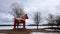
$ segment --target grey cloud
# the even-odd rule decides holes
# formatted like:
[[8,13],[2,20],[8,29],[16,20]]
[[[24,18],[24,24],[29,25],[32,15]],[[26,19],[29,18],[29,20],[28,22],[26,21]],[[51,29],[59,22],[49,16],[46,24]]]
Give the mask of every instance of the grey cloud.
[[[31,19],[33,16],[33,12],[37,11],[38,8],[39,10],[42,14],[41,13],[42,17],[46,16],[50,13],[54,14],[58,12],[59,14],[60,12],[59,13],[60,9],[60,1],[58,0],[0,0],[0,16],[3,17],[5,18],[0,18],[1,20],[0,21],[4,21],[7,22],[11,21],[10,18],[4,17],[5,16],[4,15],[1,16],[1,14],[6,14],[5,17],[6,15],[7,17],[9,10],[10,12],[11,6],[11,4],[15,2],[19,3],[20,5],[22,3],[24,7],[24,8],[28,14],[29,18]],[[11,15],[11,17],[12,17],[12,16]]]

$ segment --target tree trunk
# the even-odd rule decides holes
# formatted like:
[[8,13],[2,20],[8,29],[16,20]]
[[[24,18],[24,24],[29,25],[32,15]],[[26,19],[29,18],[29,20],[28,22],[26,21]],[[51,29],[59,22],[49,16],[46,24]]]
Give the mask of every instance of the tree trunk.
[[38,22],[37,24],[37,31],[38,29]]
[[59,25],[57,25],[57,29],[59,29]]

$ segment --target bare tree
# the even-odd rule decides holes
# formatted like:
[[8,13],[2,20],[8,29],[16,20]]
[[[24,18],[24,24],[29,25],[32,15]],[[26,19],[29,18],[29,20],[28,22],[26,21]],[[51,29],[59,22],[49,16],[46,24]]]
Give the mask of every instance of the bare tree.
[[51,25],[52,25],[52,28],[55,22],[54,15],[50,14],[49,13],[49,17],[47,19],[48,24]]
[[57,21],[55,23],[57,26],[58,29],[60,25],[60,16],[58,15],[57,15],[55,20]]
[[[12,11],[9,13],[15,17],[13,18],[21,18],[21,15],[22,17],[25,12],[23,11],[23,7],[17,3],[15,3],[11,4],[12,7]],[[18,26],[20,24],[17,24],[17,28]]]
[[17,3],[13,3],[12,5],[12,9],[11,14],[15,17],[19,18],[24,14],[23,7],[21,6]]
[[38,25],[41,21],[41,13],[39,12],[35,12],[34,14],[34,18],[33,19],[37,26],[37,31],[38,29]]

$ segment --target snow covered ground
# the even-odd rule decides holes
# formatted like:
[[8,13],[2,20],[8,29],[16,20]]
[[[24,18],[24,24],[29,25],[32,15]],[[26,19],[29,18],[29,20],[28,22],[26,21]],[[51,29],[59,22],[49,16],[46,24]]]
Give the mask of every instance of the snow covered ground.
[[33,32],[29,34],[60,34],[60,33],[56,32],[58,33],[49,33],[37,32]]

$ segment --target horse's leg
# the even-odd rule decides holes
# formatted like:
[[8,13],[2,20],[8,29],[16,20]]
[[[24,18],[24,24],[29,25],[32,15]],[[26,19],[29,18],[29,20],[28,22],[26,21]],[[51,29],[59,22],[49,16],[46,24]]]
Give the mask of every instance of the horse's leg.
[[14,29],[16,29],[16,26],[17,22],[14,22]]
[[17,24],[17,29],[19,25],[19,21]]
[[16,25],[18,22],[15,18],[14,23],[14,29],[16,29]]
[[25,20],[23,23],[23,27],[25,30]]

